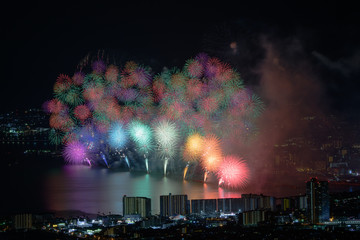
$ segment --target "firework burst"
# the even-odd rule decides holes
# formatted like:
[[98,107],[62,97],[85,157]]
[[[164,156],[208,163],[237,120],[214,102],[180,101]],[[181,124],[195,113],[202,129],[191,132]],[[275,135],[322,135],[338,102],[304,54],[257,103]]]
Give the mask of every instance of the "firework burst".
[[81,164],[86,160],[87,156],[86,146],[81,143],[82,142],[77,141],[73,141],[66,144],[64,149],[63,151],[63,155],[67,163],[72,164]]
[[243,159],[236,156],[225,156],[217,172],[217,175],[219,179],[219,185],[231,188],[240,188],[244,187],[247,183],[249,179],[250,175],[250,172],[248,167],[246,163]]

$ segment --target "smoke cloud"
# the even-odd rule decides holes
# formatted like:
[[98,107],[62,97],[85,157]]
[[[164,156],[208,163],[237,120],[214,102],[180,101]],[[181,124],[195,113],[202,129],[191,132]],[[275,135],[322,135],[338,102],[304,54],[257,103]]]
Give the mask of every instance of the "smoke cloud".
[[[255,191],[259,193],[266,193],[269,184],[284,184],[286,179],[295,181],[296,168],[300,166],[305,166],[316,158],[312,153],[304,150],[297,156],[285,156],[289,160],[283,161],[277,149],[281,145],[291,143],[300,148],[301,137],[307,135],[311,130],[307,119],[311,119],[315,116],[320,117],[325,110],[322,83],[313,72],[310,62],[303,50],[301,44],[297,39],[293,39],[284,41],[272,41],[263,36],[261,42],[264,53],[264,59],[258,63],[255,71],[259,77],[259,83],[254,89],[260,96],[266,105],[265,111],[258,121],[259,133],[255,140],[246,146],[237,146],[238,152],[247,158],[252,170],[252,179],[250,185],[251,191]],[[274,174],[276,173],[282,177],[278,180]],[[299,180],[303,183],[303,178]]]

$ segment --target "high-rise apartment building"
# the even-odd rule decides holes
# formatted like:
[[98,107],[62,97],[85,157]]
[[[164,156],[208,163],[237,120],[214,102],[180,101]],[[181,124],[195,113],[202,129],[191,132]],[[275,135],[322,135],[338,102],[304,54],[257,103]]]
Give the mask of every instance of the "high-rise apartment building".
[[169,195],[161,195],[160,198],[160,214],[161,216],[168,217],[176,215],[185,215],[189,213],[189,201],[188,203],[187,195],[172,195],[170,192]]
[[142,197],[127,197],[125,194],[123,197],[123,215],[139,215],[144,218],[145,217],[150,217],[151,215],[151,200],[150,198]]
[[307,208],[308,210],[308,217],[312,224],[324,222],[329,220],[330,214],[329,205],[330,205],[329,201],[328,182],[326,181],[319,181],[315,178],[313,178],[306,183]]

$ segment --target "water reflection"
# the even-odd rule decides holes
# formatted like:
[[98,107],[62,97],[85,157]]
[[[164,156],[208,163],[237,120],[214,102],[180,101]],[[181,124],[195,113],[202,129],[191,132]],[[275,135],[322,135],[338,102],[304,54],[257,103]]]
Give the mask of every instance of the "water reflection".
[[208,183],[194,182],[176,178],[169,177],[165,177],[161,174],[157,175],[153,174],[126,172],[117,172],[107,169],[94,169],[84,166],[64,166],[61,171],[55,171],[49,172],[47,176],[46,193],[46,198],[47,208],[53,210],[80,210],[89,213],[115,213],[122,214],[122,195],[150,197],[152,201],[152,213],[157,214],[160,210],[160,203],[159,196],[170,194],[187,194],[189,199],[214,198],[241,197],[241,193],[222,189],[215,184]]

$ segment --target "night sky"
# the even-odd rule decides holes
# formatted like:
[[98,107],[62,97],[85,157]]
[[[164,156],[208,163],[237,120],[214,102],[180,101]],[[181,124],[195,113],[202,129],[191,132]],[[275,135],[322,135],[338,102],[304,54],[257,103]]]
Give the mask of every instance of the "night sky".
[[[61,2],[35,3],[31,2],[27,3],[16,2],[6,5],[1,16],[2,79],[1,92],[1,112],[40,106],[45,101],[52,97],[52,87],[57,77],[61,73],[72,75],[79,61],[88,54],[95,55],[100,49],[120,64],[130,59],[152,67],[155,73],[161,71],[162,67],[182,66],[186,60],[193,57],[200,52],[204,52],[228,62],[241,73],[247,85],[253,87],[265,101],[272,101],[263,88],[262,80],[265,73],[261,70],[270,48],[275,50],[281,66],[289,71],[289,77],[305,71],[311,75],[320,90],[313,93],[319,95],[319,106],[325,106],[330,111],[357,112],[360,99],[358,92],[360,54],[359,9],[350,4],[345,5],[340,1],[322,1],[315,4],[308,1],[247,1],[223,1],[195,3],[180,1],[157,2],[153,1],[126,1],[116,4],[100,0],[96,4],[87,2],[67,4]],[[279,89],[278,94],[283,93],[284,89]],[[307,92],[306,87],[299,90]],[[312,88],[311,81],[308,88]]]

